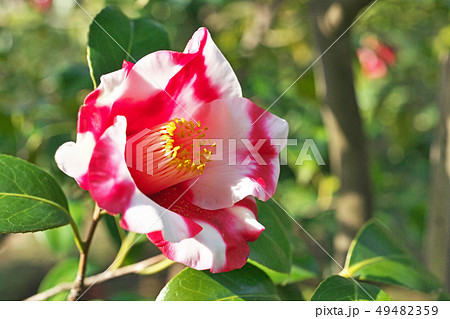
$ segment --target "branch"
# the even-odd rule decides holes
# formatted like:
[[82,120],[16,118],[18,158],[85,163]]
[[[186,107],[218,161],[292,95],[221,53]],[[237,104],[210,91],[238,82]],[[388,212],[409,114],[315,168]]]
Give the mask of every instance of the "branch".
[[77,276],[74,282],[71,290],[67,299],[69,301],[74,301],[78,299],[84,287],[84,279],[86,271],[87,259],[90,246],[95,230],[99,221],[101,217],[101,208],[96,203],[94,211],[92,223],[90,228],[86,239],[83,243],[84,248],[80,253],[80,257],[78,271]]
[[[105,281],[123,276],[130,274],[138,274],[143,273],[148,274],[150,273],[145,271],[148,267],[164,262],[169,261],[165,256],[161,254],[147,259],[137,263],[120,268],[115,270],[111,270],[92,276],[88,277],[84,279],[84,285],[92,285],[104,282]],[[51,297],[59,293],[72,289],[73,283],[69,282],[64,282],[52,288],[37,294],[25,299],[25,301],[41,301],[46,300]],[[167,266],[169,265],[167,262]],[[170,260],[171,265],[172,263]]]

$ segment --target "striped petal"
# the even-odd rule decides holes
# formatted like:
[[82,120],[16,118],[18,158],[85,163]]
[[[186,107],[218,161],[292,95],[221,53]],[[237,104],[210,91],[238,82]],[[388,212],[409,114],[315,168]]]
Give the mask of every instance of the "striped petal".
[[[206,164],[206,168],[196,184],[190,188],[187,196],[193,204],[205,209],[214,210],[229,207],[248,196],[252,195],[264,201],[270,198],[275,192],[280,170],[279,159],[279,153],[284,147],[288,132],[288,125],[286,121],[264,110],[245,98],[235,98],[228,100],[217,100],[202,106],[194,115],[198,120],[208,128],[206,138],[218,143],[215,158],[210,162]],[[187,188],[190,182],[186,182],[182,185]],[[221,156],[217,152],[223,152]]]
[[190,219],[175,213],[168,208],[162,207],[140,192],[136,186],[127,168],[124,155],[126,142],[126,119],[120,116],[115,119],[114,125],[108,128],[96,144],[89,167],[88,178],[90,193],[92,197],[98,204],[102,208],[113,214],[123,213],[121,224],[127,230],[139,233],[147,233],[153,231],[160,231],[173,242],[177,242],[185,238],[190,238],[200,231],[201,227]]
[[[167,239],[161,231],[147,233],[148,238],[160,248],[164,255],[173,260],[199,270],[209,269],[213,272],[221,272],[233,270],[241,267],[246,263],[250,250],[247,242],[255,241],[265,228],[257,222],[257,210],[254,198],[248,197],[237,203],[232,207],[214,211],[202,209],[193,205],[183,196],[171,209],[182,216],[188,217],[203,228],[196,236],[174,243]],[[174,186],[152,196],[153,200],[165,207],[171,204],[183,192],[182,188]]]
[[69,142],[62,145],[57,151],[55,155],[55,159],[58,166],[64,173],[74,178],[83,189],[88,189],[87,176],[88,169],[94,147],[100,137],[111,123],[110,118],[111,106],[114,101],[114,95],[117,89],[124,81],[132,65],[131,63],[124,63],[123,68],[117,71],[102,76],[100,85],[86,97],[83,105],[79,110],[78,115],[77,138],[77,143]]

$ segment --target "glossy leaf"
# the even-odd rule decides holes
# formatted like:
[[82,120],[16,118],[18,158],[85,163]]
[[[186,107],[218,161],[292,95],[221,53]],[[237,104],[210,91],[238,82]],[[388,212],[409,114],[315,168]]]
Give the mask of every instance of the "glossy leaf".
[[[319,270],[316,261],[308,250],[304,242],[295,234],[294,230],[297,226],[284,210],[279,207],[274,201],[269,201],[264,203],[258,201],[258,220],[267,228],[256,242],[250,244],[251,249],[249,262],[263,270],[271,279],[275,283],[284,285],[318,277]],[[275,250],[276,256],[272,255]]]
[[285,213],[271,200],[264,202],[258,201],[258,220],[265,228],[258,239],[254,242],[249,243],[250,247],[250,254],[249,259],[256,263],[274,271],[287,274],[290,272],[292,255],[291,248],[286,232],[286,230],[281,219]]
[[340,274],[344,276],[351,276],[363,280],[403,286],[408,288],[426,292],[436,291],[440,286],[436,278],[428,272],[426,268],[418,263],[416,259],[410,254],[400,240],[395,237],[387,228],[378,221],[373,220],[366,223],[353,241],[348,253],[345,268]]
[[149,19],[141,18],[133,20],[124,15],[119,9],[109,6],[104,9],[95,17],[95,21],[90,25],[88,40],[88,60],[95,86],[99,85],[100,76],[120,69],[124,60],[126,60],[134,63],[144,56],[152,52],[169,48],[169,42],[167,33],[161,25],[154,21]]
[[287,233],[291,244],[293,254],[291,267],[289,272],[287,273],[278,272],[257,263],[250,259],[249,262],[253,264],[265,272],[275,284],[286,285],[302,281],[319,277],[319,271],[318,266],[314,258],[300,239],[292,234]]
[[373,285],[367,283],[355,282],[354,280],[335,275],[328,278],[319,285],[312,296],[311,301],[386,301],[390,301],[391,299],[383,290]]
[[70,217],[66,198],[60,187],[54,178],[39,168],[32,164],[17,158],[5,155],[0,155],[0,232],[7,233],[29,232],[40,231],[65,225],[70,222]]
[[157,298],[157,301],[180,301],[184,300],[195,301],[244,300],[279,300],[276,289],[271,281],[266,274],[254,266],[248,264],[240,269],[223,273],[212,274],[208,271],[199,271],[189,268],[187,268],[174,277],[163,289]]

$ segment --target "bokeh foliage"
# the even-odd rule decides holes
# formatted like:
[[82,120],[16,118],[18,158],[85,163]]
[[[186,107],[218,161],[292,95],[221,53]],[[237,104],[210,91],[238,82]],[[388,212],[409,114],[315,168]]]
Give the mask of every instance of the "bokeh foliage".
[[[414,1],[394,0],[378,3],[352,29],[355,52],[364,37],[374,36],[395,49],[397,62],[385,78],[374,80],[363,77],[355,54],[354,65],[357,94],[368,138],[376,216],[389,228],[394,229],[420,260],[428,201],[427,193],[430,173],[429,151],[437,119],[438,58],[450,45],[449,2],[445,0],[420,0]],[[87,194],[79,189],[75,182],[57,169],[53,159],[57,147],[65,141],[74,139],[77,111],[87,93],[93,88],[86,60],[86,46],[91,19],[74,1],[54,0],[51,8],[43,11],[24,0],[3,0],[0,6],[0,153],[18,156],[42,167],[56,177],[69,197],[70,207],[89,207]],[[200,26],[207,26],[215,41],[235,70],[243,88],[244,95],[262,107],[269,107],[315,60],[306,1],[230,1],[221,0],[113,1],[79,1],[92,17],[107,5],[117,5],[130,18],[150,17],[164,26],[168,32],[172,50],[181,51],[192,33]],[[271,108],[271,112],[287,119],[290,125],[290,137],[299,139],[299,145],[288,147],[288,166],[283,166],[276,198],[327,250],[332,252],[332,239],[336,229],[333,213],[335,196],[340,182],[330,172],[329,165],[319,166],[311,161],[299,166],[294,165],[304,139],[313,138],[327,164],[327,139],[321,117],[312,70],[310,70]],[[58,253],[51,263],[77,255],[72,240],[54,240],[51,236],[67,236],[67,226],[48,235],[37,234],[39,245]],[[330,265],[329,257],[316,253],[317,247],[310,247],[319,262],[308,267],[308,279],[312,280],[321,268],[326,274]],[[127,263],[137,260],[155,250],[144,241],[134,248]],[[299,229],[286,244],[297,248],[303,245],[298,237]],[[107,266],[111,255],[101,253],[95,262]],[[0,273],[8,274],[9,261],[2,257]],[[143,289],[146,298],[155,298],[157,293]],[[312,293],[310,284],[302,287],[304,294]],[[160,288],[167,278],[157,277]],[[106,247],[111,234],[105,229]],[[27,297],[27,293],[17,294],[11,298]],[[0,297],[5,297],[0,284]]]

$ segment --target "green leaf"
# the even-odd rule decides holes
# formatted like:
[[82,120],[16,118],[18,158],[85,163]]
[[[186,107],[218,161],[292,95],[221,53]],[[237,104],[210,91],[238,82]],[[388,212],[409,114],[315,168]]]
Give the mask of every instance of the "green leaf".
[[305,249],[295,249],[298,251],[302,251],[302,253],[296,253],[292,258],[292,264],[289,273],[278,272],[259,264],[254,261],[250,259],[248,262],[256,266],[265,272],[275,284],[286,285],[302,281],[319,277],[319,270],[316,262],[311,254],[305,248],[303,243],[296,237],[295,237],[298,247],[301,247]]
[[274,202],[269,200],[268,202],[262,202],[258,201],[258,219],[261,224],[265,226],[265,230],[261,234],[259,238],[254,242],[249,243],[250,249],[249,259],[254,263],[261,265],[276,272],[288,274],[290,272],[292,255],[290,243],[287,234],[286,229],[283,224],[282,218],[286,213],[281,209]]
[[5,114],[0,110],[0,137],[1,135],[0,144],[0,153],[15,154],[16,150],[16,137],[15,128],[11,121],[10,116]]
[[107,230],[111,238],[113,243],[115,244],[117,249],[119,249],[121,245],[122,241],[121,232],[120,234],[121,231],[124,238],[125,236],[125,231],[119,228],[118,225],[118,221],[116,216],[113,216],[108,214],[108,215],[103,216],[103,221],[107,227]]
[[354,280],[336,275],[329,277],[321,283],[315,291],[310,301],[373,301],[371,300],[380,301],[390,301],[391,299],[386,293],[376,286],[367,283],[355,282]]
[[[54,266],[47,274],[42,281],[39,287],[38,291],[39,293],[54,287],[61,283],[68,282],[73,282],[76,278],[78,267],[78,260],[74,258],[71,258],[64,260]],[[55,295],[46,300],[61,301],[66,300],[69,293],[69,291],[65,291]],[[88,262],[86,271],[86,275],[89,276],[95,273],[99,269],[96,266],[89,262]]]
[[95,18],[89,29],[88,42],[88,60],[91,70],[91,75],[93,79],[95,87],[100,83],[100,76],[120,69],[124,60],[135,62],[144,56],[152,52],[169,48],[169,42],[167,33],[161,25],[150,19],[142,18],[131,20],[118,9],[114,7],[108,6],[101,11]]
[[199,271],[189,268],[187,268],[174,277],[161,291],[156,300],[159,301],[206,301],[231,300],[279,300],[276,289],[271,281],[266,274],[254,266],[247,264],[243,268],[229,272],[212,274],[208,271]]
[[284,285],[318,277],[319,271],[318,266],[314,258],[308,250],[305,244],[299,237],[295,235],[294,227],[298,227],[288,215],[272,200],[267,202],[258,202],[258,216],[259,220],[266,228],[257,241],[250,244],[251,251],[250,253],[249,262],[263,270],[271,279],[275,283]]
[[348,253],[345,268],[340,274],[344,276],[349,276],[363,280],[403,286],[408,288],[426,292],[431,292],[439,289],[441,285],[433,275],[429,273],[425,267],[419,264],[415,258],[409,253],[406,248],[386,227],[376,220],[373,220],[366,223],[356,236],[352,243]]
[[[66,226],[49,230],[39,234],[41,235],[44,242],[56,253],[62,254],[66,254],[76,249],[76,245],[74,239],[73,231],[70,225],[66,225]],[[80,225],[84,216],[86,211],[86,207],[82,203],[77,201],[78,202],[69,202],[69,207],[71,215],[73,219],[76,224]]]
[[[77,274],[78,262],[75,258],[71,258],[63,261],[59,263],[50,270],[44,278],[41,283],[38,290],[39,293],[49,289],[61,283],[66,282],[73,282]],[[67,290],[66,292],[62,292],[48,299],[54,301],[59,301],[66,300],[69,293]]]
[[289,279],[288,277],[287,283],[292,283],[319,277],[320,272],[319,267],[314,257],[310,252],[307,247],[305,243],[292,232],[288,234],[292,249],[292,264]]
[[65,225],[69,223],[71,219],[69,214],[67,201],[64,194],[54,178],[39,168],[32,164],[17,158],[5,155],[0,155],[0,232],[7,233],[29,232],[40,231]]

